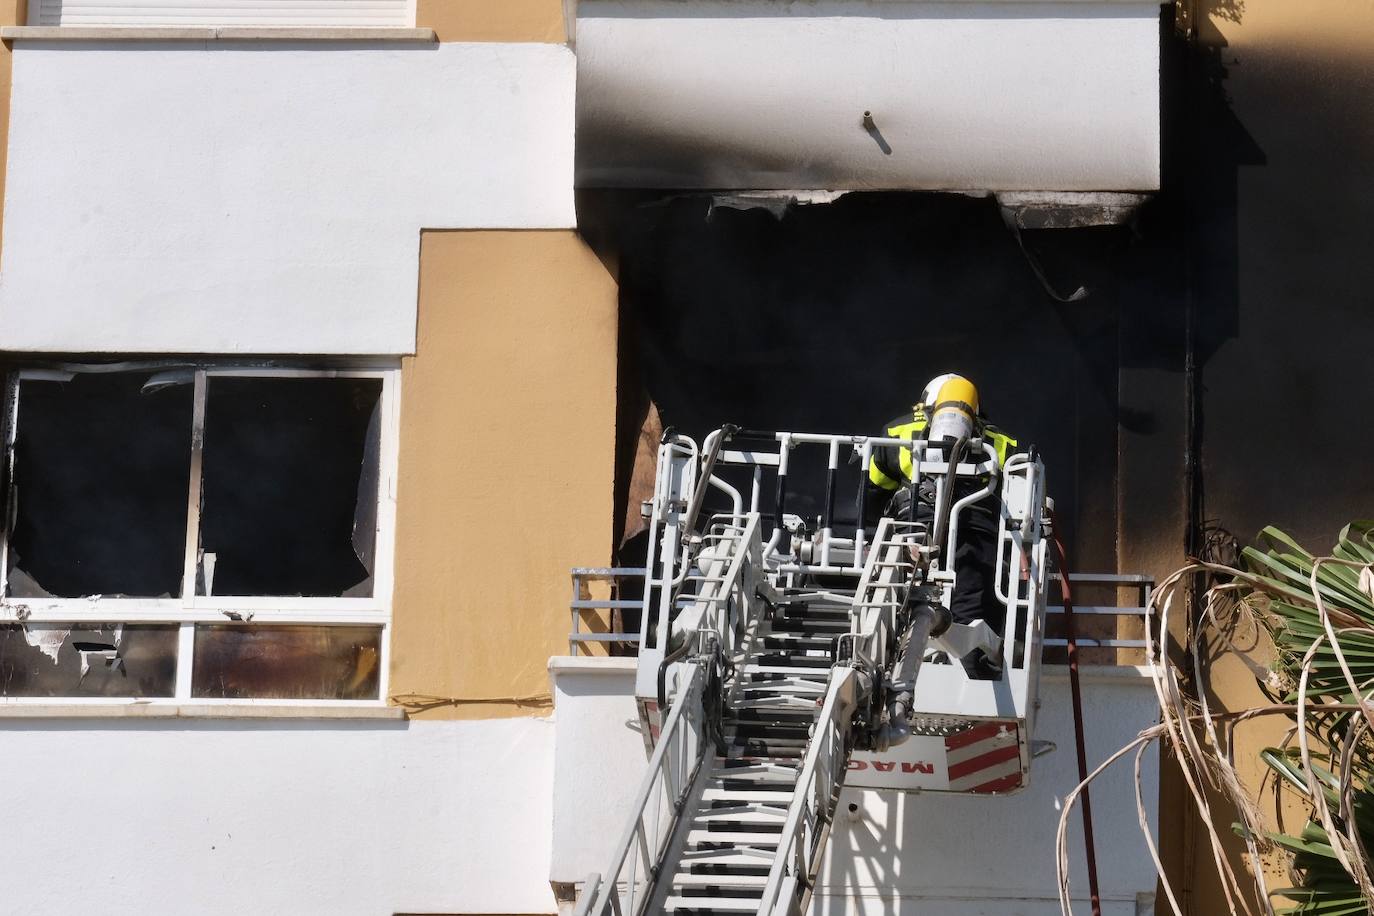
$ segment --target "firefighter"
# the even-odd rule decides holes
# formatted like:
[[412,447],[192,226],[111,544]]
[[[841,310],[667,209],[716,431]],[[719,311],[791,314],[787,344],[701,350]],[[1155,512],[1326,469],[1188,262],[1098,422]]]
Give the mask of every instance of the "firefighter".
[[[954,558],[955,580],[950,609],[954,622],[968,624],[984,619],[1000,636],[1004,631],[1005,609],[995,594],[995,566],[1000,499],[995,495],[971,504],[961,514]],[[884,433],[886,437],[937,440],[963,435],[992,444],[1001,465],[1017,447],[1019,442],[988,422],[979,409],[977,389],[965,378],[949,372],[930,380],[919,403],[887,424]],[[916,499],[916,520],[929,521],[934,518],[935,482],[925,478],[917,489],[911,486],[913,459],[910,449],[888,446],[874,450],[869,479],[873,486],[869,512],[870,522],[881,516],[908,518],[911,499]],[[965,668],[975,677],[996,677],[1000,672],[999,664],[980,653],[978,658],[965,659]],[[961,481],[954,495],[956,499],[977,487],[974,481]]]

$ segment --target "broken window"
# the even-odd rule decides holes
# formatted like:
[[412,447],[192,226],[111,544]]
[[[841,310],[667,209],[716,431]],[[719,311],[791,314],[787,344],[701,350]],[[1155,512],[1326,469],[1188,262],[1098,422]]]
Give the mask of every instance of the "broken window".
[[380,379],[270,378],[210,378],[206,405],[201,523],[201,594],[233,595],[370,596],[377,493],[377,446]]
[[197,627],[192,695],[198,698],[231,699],[250,698],[348,700],[377,699],[380,680],[381,635],[380,627],[342,626],[290,626],[218,625]]
[[191,386],[146,387],[149,373],[53,375],[19,381],[10,503],[13,525],[8,554],[8,594],[18,597],[64,597],[109,596],[174,597],[182,592],[192,419]]
[[390,599],[373,588],[391,552],[379,550],[379,526],[390,526],[380,500],[395,473],[382,437],[396,428],[382,414],[394,370],[195,367],[150,364],[21,370],[10,377],[5,423],[8,448],[3,536],[3,612],[14,624],[0,624],[0,696],[365,700],[380,699],[382,643],[386,637]]
[[0,697],[86,697],[167,698],[175,695],[178,625],[106,624],[20,624],[0,625]]

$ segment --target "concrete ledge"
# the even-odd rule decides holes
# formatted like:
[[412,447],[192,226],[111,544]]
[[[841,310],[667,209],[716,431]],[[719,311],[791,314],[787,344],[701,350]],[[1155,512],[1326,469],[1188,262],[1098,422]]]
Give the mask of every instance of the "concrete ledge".
[[357,720],[403,721],[409,718],[405,710],[396,706],[265,705],[145,703],[78,704],[0,703],[0,723],[7,719],[169,719],[231,720],[254,719]]
[[1117,192],[1083,192],[1025,191],[1015,192],[1005,191],[994,195],[1005,213],[1020,229],[1052,229],[1120,225],[1129,221],[1153,197],[1153,193]]
[[548,662],[547,669],[552,674],[570,673],[599,675],[633,675],[637,668],[638,662],[637,657],[595,657],[573,656],[552,656]]
[[306,27],[65,27],[9,26],[0,28],[0,40],[15,41],[102,42],[201,42],[224,41],[341,42],[435,43],[437,39],[434,30],[427,28],[379,27],[342,27],[328,28]]

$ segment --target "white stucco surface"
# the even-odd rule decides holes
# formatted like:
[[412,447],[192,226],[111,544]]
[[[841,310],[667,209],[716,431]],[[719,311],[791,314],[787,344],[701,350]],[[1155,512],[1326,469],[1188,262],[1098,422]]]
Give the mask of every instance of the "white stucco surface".
[[0,350],[407,354],[414,346],[420,228],[565,228],[574,225],[572,190],[575,62],[568,47],[545,44],[56,43],[18,41],[15,50],[0,286]]
[[[1057,750],[1034,761],[1031,787],[1010,796],[982,797],[845,789],[811,912],[817,916],[1058,916],[1053,842],[1060,813],[1059,800],[1078,783],[1068,682],[1062,669],[1047,669],[1043,676],[1036,739],[1055,742]],[[552,880],[578,882],[590,872],[603,872],[627,822],[628,806],[645,769],[645,752],[637,731],[632,670],[618,676],[556,673],[556,745]],[[1092,800],[1104,915],[1126,916],[1152,912],[1156,878],[1137,820],[1131,759],[1097,781]],[[1129,669],[1088,670],[1084,677],[1085,731],[1090,767],[1094,767],[1158,718],[1157,703],[1149,679]],[[1075,813],[1069,841],[1076,911],[1088,912],[1079,815]],[[1145,757],[1143,795],[1153,824],[1157,817],[1158,755],[1152,751]]]
[[[1046,669],[1042,677],[1035,739],[1054,742],[1057,750],[1033,761],[1030,786],[1016,794],[994,797],[959,796],[936,793],[904,794],[869,790],[845,790],[813,908],[815,916],[947,914],[953,916],[1053,916],[1059,914],[1054,861],[1060,802],[1078,783],[1069,683],[1063,668]],[[1131,757],[1095,781],[1091,794],[1104,915],[1135,916],[1137,904],[1153,899],[1156,877],[1138,822]],[[1157,701],[1148,677],[1110,677],[1090,668],[1084,673],[1083,696],[1088,763],[1090,770],[1159,719]],[[1076,809],[1070,823],[1070,874],[1077,912],[1089,913],[1087,877],[1081,835],[1081,814]],[[1158,753],[1151,749],[1145,757],[1142,792],[1152,823],[1157,823]],[[851,815],[847,808],[852,802],[860,807]]]
[[[578,185],[692,188],[1146,191],[1160,187],[1159,3],[1139,0],[1071,0],[1067,2],[927,2],[923,0],[699,0],[579,0],[578,17]],[[880,139],[862,127],[863,112],[871,111]]]
[[551,668],[556,710],[555,772],[558,778],[553,790],[553,850],[550,877],[554,882],[581,882],[588,873],[605,871],[612,843],[625,833],[632,810],[633,796],[642,780],[648,755],[640,728],[634,693],[636,658],[553,658]]
[[0,843],[0,914],[147,916],[154,914],[326,916],[390,916],[394,913],[549,913],[555,908],[548,883],[553,724],[543,719],[514,719],[477,722],[144,721],[0,720],[0,770],[10,786]]

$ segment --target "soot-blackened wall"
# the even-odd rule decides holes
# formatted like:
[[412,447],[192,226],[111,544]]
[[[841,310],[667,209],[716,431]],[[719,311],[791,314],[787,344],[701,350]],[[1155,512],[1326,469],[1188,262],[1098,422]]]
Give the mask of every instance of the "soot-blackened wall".
[[[1112,228],[1026,233],[1025,251],[993,200],[956,195],[869,193],[847,195],[832,203],[792,206],[779,217],[767,210],[724,207],[707,196],[583,192],[579,209],[583,231],[619,269],[625,359],[622,398],[642,392],[656,405],[663,423],[698,437],[727,421],[758,429],[874,433],[918,399],[926,379],[953,370],[975,379],[992,421],[1043,452],[1060,511],[1077,547],[1076,567],[1115,568],[1118,371],[1118,307],[1114,263],[1129,252],[1129,232]],[[1054,298],[1083,284],[1087,297],[1067,304]],[[635,413],[627,410],[622,436],[638,432]]]

